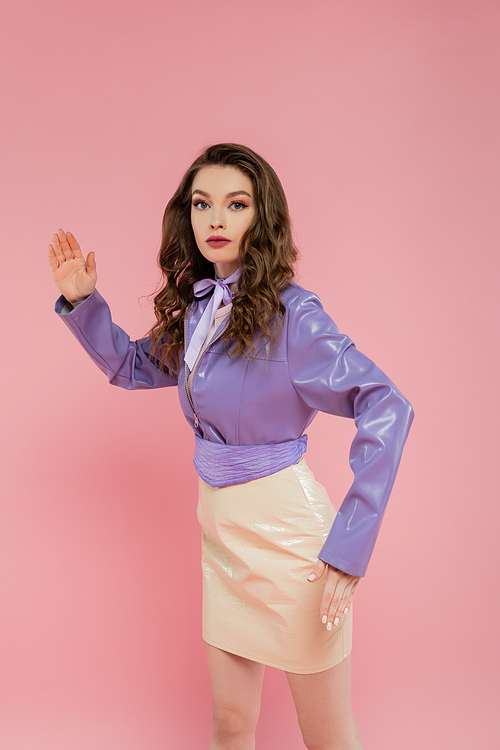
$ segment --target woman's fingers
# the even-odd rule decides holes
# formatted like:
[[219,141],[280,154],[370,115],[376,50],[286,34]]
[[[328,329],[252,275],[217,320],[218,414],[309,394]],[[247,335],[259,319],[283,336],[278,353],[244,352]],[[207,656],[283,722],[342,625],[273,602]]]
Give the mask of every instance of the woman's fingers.
[[58,229],[56,236],[61,248],[63,254],[66,260],[72,260],[74,257],[72,249],[69,244],[66,234],[62,229]]
[[60,266],[65,260],[65,257],[63,252],[58,234],[54,233],[52,237],[53,248],[55,256]]
[[323,574],[328,564],[323,561],[319,559],[318,560],[313,570],[306,580],[312,582],[319,579]]
[[52,237],[52,243],[48,249],[48,258],[56,285],[63,296],[70,302],[89,296],[95,289],[97,278],[97,273],[94,252],[90,252],[85,260],[78,242],[72,233],[64,231],[60,228]]
[[327,583],[326,582],[320,610],[320,614],[323,624],[330,630],[339,624],[343,616],[347,614],[351,606],[355,591],[360,579],[343,572],[328,565]]
[[68,244],[74,256],[72,257],[82,259],[84,257],[79,244],[74,236],[71,232],[67,232],[66,237]]
[[328,622],[332,623],[332,627],[336,627],[340,623],[342,616],[347,615],[352,603],[355,588],[352,581],[343,587],[337,584],[336,594],[332,600],[329,607],[327,619]]
[[49,245],[48,257],[53,273],[67,261],[76,261],[76,263],[72,263],[63,270],[64,276],[68,273],[78,273],[88,271],[94,274],[96,273],[95,258],[93,253],[89,254],[87,261],[90,257],[90,268],[87,269],[87,265],[79,244],[71,232],[66,233],[60,228],[52,237],[53,244]]
[[[96,276],[96,268],[95,255],[94,251],[90,251],[86,259],[86,265],[87,271],[90,276]],[[83,254],[82,257],[83,259]]]
[[320,613],[323,624],[325,624],[328,630],[332,628],[335,617],[334,615],[340,602],[341,594],[340,577],[333,575],[329,572],[326,583],[322,601]]
[[48,250],[48,256],[50,267],[51,265],[52,272],[55,272],[59,266],[59,263],[56,256],[53,246],[49,243]]

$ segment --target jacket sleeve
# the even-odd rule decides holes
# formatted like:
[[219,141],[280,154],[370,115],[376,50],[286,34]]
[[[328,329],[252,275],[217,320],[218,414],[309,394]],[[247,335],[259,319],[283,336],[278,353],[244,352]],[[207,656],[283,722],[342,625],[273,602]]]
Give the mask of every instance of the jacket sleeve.
[[111,384],[127,389],[140,389],[166,387],[176,385],[178,379],[162,371],[148,358],[148,338],[132,342],[128,335],[112,321],[109,307],[98,291],[94,290],[90,296],[67,313],[68,303],[62,295],[56,302],[55,311],[71,331],[100,370],[106,374]]
[[349,459],[354,475],[354,481],[339,509],[328,537],[318,556],[322,560],[352,575],[364,576],[374,547],[388,499],[393,486],[403,450],[414,415],[412,406],[391,381],[370,359],[357,350],[351,339],[341,334],[333,321],[324,310],[318,297],[310,292],[293,302],[289,309],[288,332],[288,352],[290,375],[294,387],[300,396],[311,408],[335,415],[354,419],[357,431],[351,446]]

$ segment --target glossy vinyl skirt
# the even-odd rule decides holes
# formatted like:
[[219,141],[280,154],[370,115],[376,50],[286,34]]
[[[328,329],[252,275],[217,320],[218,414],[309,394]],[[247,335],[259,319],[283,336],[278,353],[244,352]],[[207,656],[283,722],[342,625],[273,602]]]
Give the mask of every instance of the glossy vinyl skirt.
[[339,663],[350,654],[352,641],[352,610],[329,632],[321,622],[319,608],[327,575],[312,583],[306,580],[317,560],[317,556],[331,528],[336,512],[323,486],[318,483],[303,458],[298,463],[269,476],[233,486],[214,488],[199,479],[198,518],[202,527],[203,611],[203,638],[209,644],[252,660],[294,673],[313,673],[325,670]]

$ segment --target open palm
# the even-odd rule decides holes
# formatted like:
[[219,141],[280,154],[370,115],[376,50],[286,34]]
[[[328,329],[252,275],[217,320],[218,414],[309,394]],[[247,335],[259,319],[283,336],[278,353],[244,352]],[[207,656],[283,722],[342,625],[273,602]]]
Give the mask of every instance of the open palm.
[[60,292],[69,302],[73,303],[92,294],[96,285],[97,275],[94,251],[90,252],[85,260],[76,238],[69,232],[60,229],[52,236],[53,244],[48,245],[48,256],[54,280]]

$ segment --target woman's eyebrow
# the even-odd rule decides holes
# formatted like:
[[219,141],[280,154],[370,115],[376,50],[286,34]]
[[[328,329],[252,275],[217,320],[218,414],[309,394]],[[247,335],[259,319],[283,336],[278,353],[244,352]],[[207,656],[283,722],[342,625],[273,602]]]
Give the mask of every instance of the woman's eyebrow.
[[[253,197],[250,194],[244,190],[237,190],[239,191],[234,191],[227,194],[226,197],[227,198],[242,194],[246,195],[251,198]],[[202,190],[198,189],[194,190],[192,194],[198,193],[206,197],[211,197],[210,194]]]

